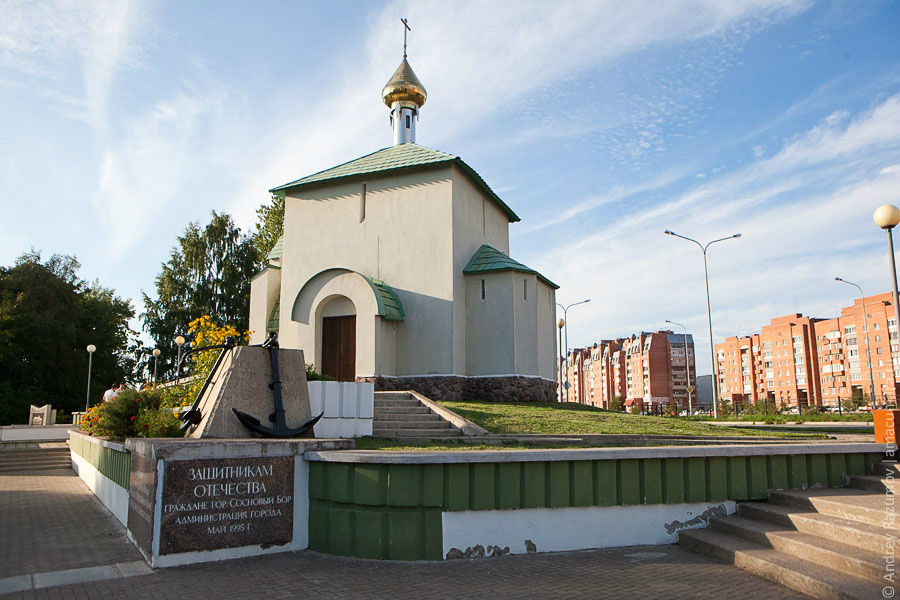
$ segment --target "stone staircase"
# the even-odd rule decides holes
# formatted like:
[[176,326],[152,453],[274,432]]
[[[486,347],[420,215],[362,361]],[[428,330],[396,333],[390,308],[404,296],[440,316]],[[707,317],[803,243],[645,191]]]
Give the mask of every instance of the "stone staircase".
[[461,430],[451,424],[422,403],[414,396],[408,392],[375,392],[373,428],[372,437],[402,439],[442,439],[462,436]]
[[[900,554],[900,523],[889,520],[897,492],[897,463],[876,463],[874,475],[850,477],[850,488],[771,491],[768,502],[741,502],[735,515],[711,519],[709,528],[686,530],[679,533],[679,543],[696,551],[717,557],[759,575],[816,598],[827,599],[868,599],[883,598],[882,591],[886,585],[897,591],[900,581],[895,570]],[[889,573],[893,575],[893,582],[882,578]]]
[[42,445],[31,444],[22,446],[16,445],[9,447],[0,447],[0,476],[7,475],[16,475],[44,471],[72,468],[68,446],[64,443]]

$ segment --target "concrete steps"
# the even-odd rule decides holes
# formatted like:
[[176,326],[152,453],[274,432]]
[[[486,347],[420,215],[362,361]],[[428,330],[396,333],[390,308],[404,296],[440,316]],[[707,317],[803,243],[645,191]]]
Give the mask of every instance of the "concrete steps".
[[63,469],[71,469],[71,463],[69,451],[67,447],[61,448],[47,448],[0,450],[0,475],[5,475],[39,471]]
[[875,466],[876,475],[850,478],[851,488],[835,489],[781,490],[770,493],[769,502],[748,502],[739,504],[737,515],[711,519],[709,529],[693,529],[680,532],[679,543],[697,551],[714,556],[814,597],[828,599],[865,599],[882,597],[883,577],[887,572],[886,563],[891,556],[896,563],[900,550],[894,540],[897,536],[896,526],[885,523],[886,495],[893,495],[893,483],[885,475],[895,469],[894,465],[884,463]]
[[400,439],[440,439],[458,437],[462,432],[422,403],[414,396],[407,392],[375,392],[373,428],[373,437]]

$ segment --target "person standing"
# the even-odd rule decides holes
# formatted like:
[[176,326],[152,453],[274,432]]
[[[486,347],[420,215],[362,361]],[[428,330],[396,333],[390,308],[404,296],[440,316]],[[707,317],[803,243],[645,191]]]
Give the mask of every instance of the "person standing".
[[103,394],[103,401],[108,402],[112,401],[115,397],[116,393],[118,392],[119,384],[115,383]]

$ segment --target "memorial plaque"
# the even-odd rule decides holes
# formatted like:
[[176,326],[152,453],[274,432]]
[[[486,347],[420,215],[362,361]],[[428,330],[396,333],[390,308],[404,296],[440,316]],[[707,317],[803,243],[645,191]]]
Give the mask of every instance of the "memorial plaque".
[[129,491],[128,528],[139,550],[149,559],[152,552],[153,522],[155,511],[156,485],[156,463],[152,456],[135,451],[132,452]]
[[291,542],[293,537],[294,458],[289,457],[269,457],[166,461],[163,488],[159,555],[253,545],[283,545]]

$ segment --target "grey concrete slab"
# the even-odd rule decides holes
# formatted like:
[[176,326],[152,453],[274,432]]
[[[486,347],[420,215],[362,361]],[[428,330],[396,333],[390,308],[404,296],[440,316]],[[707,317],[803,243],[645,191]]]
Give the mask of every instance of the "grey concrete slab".
[[307,459],[313,461],[356,463],[403,464],[469,463],[603,460],[645,458],[676,458],[722,456],[750,456],[847,453],[884,453],[884,445],[872,443],[797,443],[793,444],[704,445],[700,446],[663,446],[628,448],[588,448],[584,449],[483,451],[437,452],[424,451],[416,452],[362,450],[334,451],[311,451],[306,454]]

